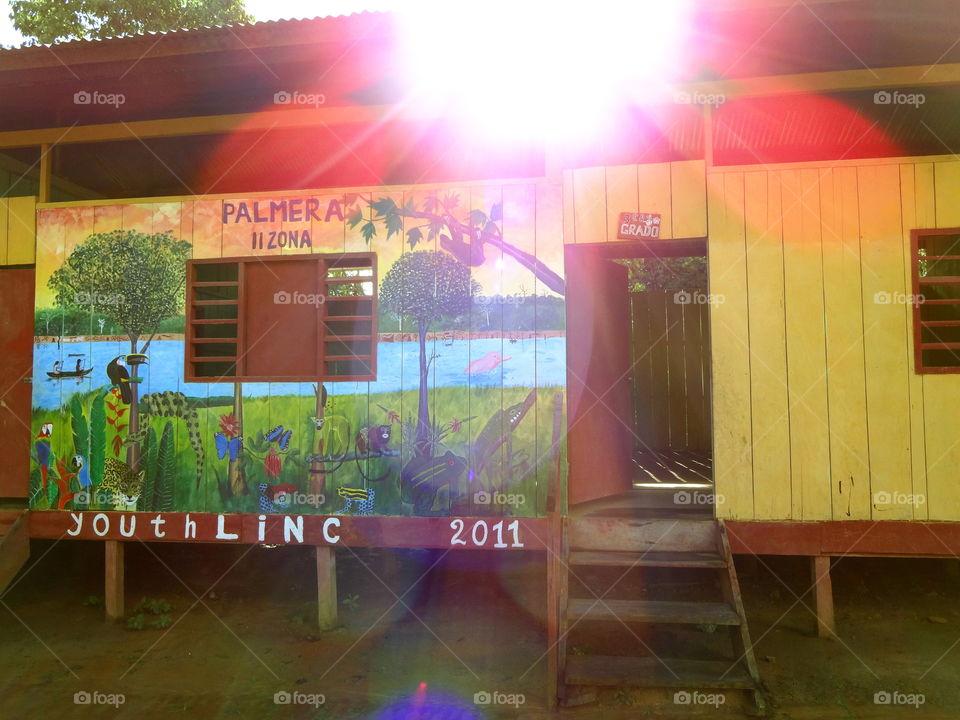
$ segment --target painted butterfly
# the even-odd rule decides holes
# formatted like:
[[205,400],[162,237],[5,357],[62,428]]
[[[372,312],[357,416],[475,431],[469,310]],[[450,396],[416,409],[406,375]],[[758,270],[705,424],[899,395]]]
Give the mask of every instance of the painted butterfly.
[[219,460],[222,459],[229,453],[230,461],[234,461],[238,459],[239,453],[242,449],[242,436],[237,436],[229,439],[222,433],[215,433],[215,443]]
[[292,430],[288,430],[284,431],[284,425],[279,425],[265,434],[264,438],[267,443],[276,441],[281,451],[284,451],[288,448],[290,440],[292,436]]

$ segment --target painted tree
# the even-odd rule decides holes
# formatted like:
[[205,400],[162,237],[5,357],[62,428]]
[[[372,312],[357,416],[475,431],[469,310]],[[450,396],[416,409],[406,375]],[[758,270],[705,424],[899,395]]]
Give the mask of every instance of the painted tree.
[[[502,203],[494,203],[488,213],[478,209],[470,210],[466,223],[458,218],[459,198],[458,193],[449,193],[441,198],[438,194],[429,194],[418,204],[412,197],[400,207],[391,197],[383,197],[369,203],[368,216],[364,215],[362,206],[358,206],[348,217],[350,227],[361,226],[361,233],[368,243],[377,234],[377,223],[385,225],[387,239],[396,234],[405,234],[407,243],[412,251],[425,239],[429,244],[438,239],[440,248],[468,267],[476,267],[484,264],[486,245],[495,248],[527,269],[548,289],[561,295],[566,291],[563,278],[536,257],[506,241],[499,224],[502,220]],[[413,221],[405,224],[405,217]]]
[[426,337],[430,324],[444,316],[463,314],[469,310],[472,297],[479,291],[479,286],[471,277],[469,269],[446,253],[435,251],[416,251],[403,254],[391,267],[382,280],[379,299],[385,308],[401,317],[407,317],[416,323],[419,343],[419,372],[420,378],[418,416],[414,456],[421,457],[430,453],[430,421],[428,399],[428,374],[430,362],[426,354]]
[[11,0],[11,18],[16,29],[32,42],[46,44],[69,39],[114,37],[147,32],[165,31],[251,21],[251,16],[245,11],[243,0]]
[[[109,316],[121,327],[129,340],[131,354],[146,354],[161,322],[182,313],[184,305],[185,281],[185,261],[191,257],[191,244],[175,239],[170,232],[147,234],[132,230],[118,230],[108,233],[93,233],[73,250],[62,266],[54,272],[47,284],[55,292],[57,305],[65,309],[82,308],[90,312],[99,312]],[[139,364],[131,364],[131,396],[128,436],[135,439],[139,437],[138,382]],[[127,462],[136,472],[139,468],[139,444],[135,441],[129,445]]]

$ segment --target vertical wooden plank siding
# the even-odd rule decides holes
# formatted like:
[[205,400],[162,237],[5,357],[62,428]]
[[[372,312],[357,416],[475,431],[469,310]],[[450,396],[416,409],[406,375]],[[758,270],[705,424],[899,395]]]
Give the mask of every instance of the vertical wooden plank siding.
[[624,212],[637,212],[644,211],[639,204],[637,165],[626,165],[606,168],[606,225],[609,232],[609,240],[613,241],[617,239],[617,232],[619,213]]
[[[671,170],[670,163],[636,165],[637,170],[639,205],[639,211],[661,214],[661,223],[660,238],[665,239],[670,239],[674,237],[672,230],[672,211],[670,199],[671,193]],[[616,238],[616,228],[611,227],[609,231],[611,239]]]
[[650,350],[649,354],[652,380],[651,393],[652,429],[650,444],[653,449],[669,446],[669,430],[668,341],[670,325],[667,314],[667,300],[664,293],[651,293],[648,306],[650,330],[649,334]]
[[714,475],[717,494],[724,499],[718,506],[718,513],[727,518],[735,519],[755,517],[751,442],[752,432],[750,412],[751,403],[748,306],[744,219],[742,214],[744,189],[742,173],[733,172],[708,176],[709,244],[709,281],[711,294],[724,299],[711,307],[712,366],[714,455]]
[[573,170],[564,170],[562,176],[562,228],[563,242],[566,244],[576,243],[576,225],[575,221],[576,211],[576,196],[574,192],[573,174]]
[[910,442],[910,417],[907,354],[905,346],[909,341],[904,298],[908,292],[904,279],[900,206],[900,180],[898,167],[894,165],[858,167],[864,322],[864,334],[871,487],[874,519],[912,519],[912,505],[902,500],[912,492]]
[[603,168],[585,168],[573,170],[573,193],[575,200],[574,232],[577,243],[598,243],[607,241],[606,192],[606,176]]
[[870,487],[863,338],[863,323],[858,206],[855,167],[821,170],[820,200],[823,244],[823,267],[826,332],[826,356],[828,383],[828,408],[830,420],[830,474],[832,517],[836,520],[862,520],[871,518]]
[[[924,375],[924,415],[928,502],[930,519],[954,521],[960,520],[960,485],[957,481],[957,469],[960,465],[960,444],[957,440],[956,415],[960,397],[960,375]],[[960,227],[960,204],[957,200],[960,195],[960,162],[936,162],[933,170],[934,210],[934,227]],[[929,200],[926,205],[929,212]]]
[[673,293],[665,293],[668,329],[666,352],[668,369],[668,405],[669,446],[678,449],[687,447],[687,427],[685,367],[684,356],[684,305],[677,302]]
[[31,196],[7,198],[7,251],[6,264],[14,265],[34,264],[36,256],[36,198]]
[[[912,417],[917,412],[918,404],[923,443],[919,448],[915,440],[913,445],[914,455],[914,493],[922,495],[926,501],[917,510],[917,515],[926,519],[931,519],[937,511],[931,507],[928,477],[929,466],[927,432],[940,433],[939,427],[928,428],[926,421],[926,406],[930,392],[939,392],[938,380],[953,384],[953,397],[960,397],[960,376],[943,376],[923,375],[918,378],[920,389],[920,399],[916,402],[911,388],[911,407]],[[917,163],[914,167],[914,222],[916,228],[933,228],[937,226],[933,163]],[[913,372],[914,356],[912,352],[908,352],[908,361]],[[909,329],[912,334],[913,314],[908,312]],[[912,268],[909,262],[905,262],[907,275],[912,275]],[[918,473],[917,464],[917,457],[922,457],[922,465]],[[904,248],[911,247],[908,241]],[[912,278],[906,287],[911,287]],[[905,224],[905,231],[911,230]],[[934,383],[928,387],[929,380]]]
[[783,252],[782,245],[780,182],[777,174],[763,172],[745,174],[745,217],[750,345],[750,360],[753,463],[753,473],[755,480],[755,517],[760,519],[787,518],[791,516],[791,487],[789,446],[790,434],[787,388],[786,344],[784,322]]
[[[909,402],[910,441],[911,455],[911,494],[917,500],[913,504],[913,519],[927,519],[929,510],[926,500],[926,478],[923,410],[923,390],[922,377],[915,372],[915,357],[909,341],[905,351],[907,367],[907,386]],[[911,229],[917,226],[916,181],[914,165],[900,165],[900,179],[902,225],[900,243],[903,262],[904,287],[909,293],[912,286],[910,257],[911,241],[910,235]],[[913,318],[912,305],[906,302],[903,306],[908,337],[913,337]]]
[[782,171],[783,239],[788,392],[790,405],[791,515],[793,519],[828,519],[830,511],[828,429],[822,262],[816,170]]
[[8,206],[8,198],[0,198],[0,266],[8,265],[8,219],[9,215]]
[[686,238],[703,237],[707,235],[706,190],[705,164],[703,160],[671,162],[671,200],[672,238]]
[[566,170],[563,175],[564,209],[564,243],[573,243],[617,241],[619,213],[637,211],[661,214],[661,239],[705,237],[707,228],[705,164],[702,160],[687,161]]
[[685,381],[684,406],[687,430],[686,447],[694,450],[709,451],[710,445],[709,418],[705,415],[704,382],[705,361],[709,350],[703,334],[703,327],[708,317],[708,306],[701,304],[687,304],[682,306],[683,312],[683,333],[682,337]]

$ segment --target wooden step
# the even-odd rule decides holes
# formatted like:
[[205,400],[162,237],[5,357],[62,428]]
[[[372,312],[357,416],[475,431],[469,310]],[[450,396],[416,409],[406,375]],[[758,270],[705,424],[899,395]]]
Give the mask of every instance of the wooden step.
[[572,517],[568,519],[569,547],[573,550],[620,551],[635,552],[702,552],[717,553],[719,544],[719,533],[717,523],[709,519],[685,519],[679,518],[657,519],[636,519],[597,517]]
[[740,617],[734,608],[724,603],[708,602],[638,601],[638,600],[570,598],[568,604],[568,618],[579,620],[604,621],[616,621],[644,623],[693,624],[706,624],[732,626],[740,625]]
[[577,566],[664,567],[689,568],[726,568],[726,563],[718,553],[696,552],[660,552],[652,551],[643,553],[615,551],[572,551],[569,555],[568,565]]
[[598,685],[708,689],[754,689],[754,683],[746,669],[739,662],[718,660],[666,659],[661,660],[652,657],[586,656],[567,656],[564,675],[566,684],[594,686]]
[[5,536],[15,522],[23,515],[24,511],[23,509],[4,509],[0,511],[0,537]]
[[19,511],[14,522],[4,529],[0,537],[0,595],[4,591],[29,558],[29,538],[27,524],[27,515],[25,511]]

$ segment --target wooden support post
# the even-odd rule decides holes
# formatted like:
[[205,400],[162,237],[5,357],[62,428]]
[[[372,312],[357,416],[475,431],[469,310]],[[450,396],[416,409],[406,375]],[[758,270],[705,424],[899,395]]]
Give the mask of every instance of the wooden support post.
[[832,582],[830,574],[831,557],[819,555],[812,558],[812,569],[815,592],[815,605],[817,620],[817,633],[820,638],[832,638],[835,634],[835,621],[832,588]]
[[50,202],[52,191],[52,166],[54,146],[47,144],[42,144],[40,147],[38,202]]
[[121,620],[124,615],[124,545],[121,541],[107,540],[105,544],[105,601],[106,619],[111,620]]
[[338,616],[335,548],[327,546],[316,546],[316,555],[318,603],[318,623],[319,629],[324,631],[336,628],[338,624]]

